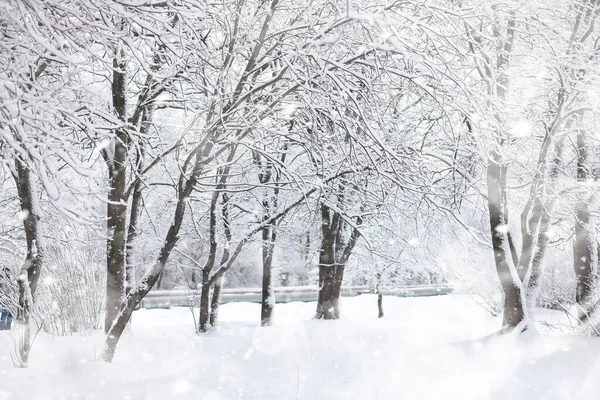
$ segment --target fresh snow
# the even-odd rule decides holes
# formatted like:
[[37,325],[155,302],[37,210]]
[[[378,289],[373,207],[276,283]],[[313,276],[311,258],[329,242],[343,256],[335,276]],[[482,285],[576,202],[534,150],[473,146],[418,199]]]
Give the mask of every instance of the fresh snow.
[[[103,336],[99,333],[92,337],[54,337],[41,332],[34,343],[28,369],[13,369],[10,353],[14,346],[9,332],[0,332],[0,400],[91,400],[250,399],[304,400],[330,399],[599,399],[600,341],[592,338],[543,336],[535,331],[521,335],[487,336],[499,329],[501,318],[487,315],[469,296],[455,295],[419,298],[384,297],[385,318],[377,320],[376,295],[342,298],[343,320],[317,321],[311,319],[316,303],[277,304],[274,327],[259,328],[260,304],[230,303],[220,307],[221,324],[211,334],[195,335],[192,313],[186,308],[135,311],[130,327],[122,339],[112,365],[97,361]],[[538,310],[537,317],[559,326],[565,322],[561,313]]]

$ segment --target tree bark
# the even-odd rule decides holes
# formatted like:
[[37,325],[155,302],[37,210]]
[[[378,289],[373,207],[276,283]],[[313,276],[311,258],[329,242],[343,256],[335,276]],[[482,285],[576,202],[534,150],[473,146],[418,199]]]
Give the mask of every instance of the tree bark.
[[[576,277],[576,302],[585,309],[589,306],[585,304],[590,298],[594,285],[597,261],[598,257],[595,233],[595,228],[593,225],[593,219],[590,214],[590,209],[591,205],[594,201],[594,196],[589,196],[580,200],[576,206],[576,212],[574,224],[574,229],[575,239],[573,245],[573,264]],[[577,160],[577,172],[576,176],[578,182],[586,182],[591,176],[588,165],[588,150],[586,141],[583,133],[578,131],[576,140]]]
[[210,323],[211,327],[216,326],[221,298],[222,293],[225,280],[225,270],[222,269],[230,259],[230,247],[232,239],[232,235],[229,216],[229,203],[230,197],[225,191],[222,196],[222,201],[221,214],[225,238],[226,242],[224,247],[219,270],[211,279],[211,283],[214,285],[213,294],[211,302],[211,306]]
[[209,238],[210,236],[209,252],[207,260],[202,269],[202,278],[200,302],[199,321],[198,328],[199,332],[207,332],[210,328],[210,293],[211,283],[210,274],[215,263],[217,248],[216,217],[216,207],[219,195],[218,191],[213,191],[209,213],[210,213],[209,222]]
[[15,159],[16,174],[15,179],[20,202],[27,247],[27,253],[18,280],[19,295],[18,304],[19,305],[16,317],[16,323],[21,337],[18,349],[18,366],[24,368],[28,367],[28,358],[31,347],[31,316],[34,304],[34,300],[43,264],[45,249],[43,236],[41,228],[41,210],[38,204],[38,196],[35,178],[28,167],[18,159]]
[[380,318],[384,317],[383,306],[383,297],[382,293],[378,293],[378,302],[377,300],[378,308],[378,318]]
[[[321,204],[321,224],[322,234],[321,247],[319,257],[319,291],[315,318],[320,319],[339,319],[340,315],[339,302],[345,267],[348,260],[360,235],[360,231],[355,227],[352,228],[352,233],[349,240],[345,245],[342,241],[342,229],[344,222],[342,215],[325,204]],[[362,218],[358,217],[356,223],[357,226],[362,224]]]
[[[216,275],[211,278],[210,274],[215,265],[218,247],[217,238],[217,205],[221,190],[225,189],[226,183],[229,175],[231,163],[233,160],[237,147],[233,146],[227,159],[227,165],[218,171],[217,178],[217,185],[212,195],[209,212],[209,235],[210,241],[208,258],[203,268],[202,274],[203,278],[201,289],[201,299],[198,328],[200,332],[207,332],[211,328],[210,320],[211,318],[210,289],[217,279]],[[220,267],[229,257],[229,242],[231,239],[227,209],[228,198],[225,193],[223,197],[223,202],[221,210],[227,243],[225,244]],[[216,315],[212,318],[216,320]],[[219,293],[217,299],[221,296]]]
[[574,227],[575,237],[573,245],[573,263],[576,276],[576,302],[583,306],[586,301],[590,298],[594,284],[595,263],[597,259],[597,248],[595,244],[595,236],[591,228],[589,210],[587,200],[583,199],[580,203],[577,208]]
[[202,277],[203,277],[201,288],[200,302],[199,319],[198,331],[202,333],[207,333],[210,329],[210,290],[211,286],[210,277],[210,271],[203,271]]
[[220,275],[215,281],[213,289],[213,293],[211,301],[210,320],[209,320],[211,328],[212,327],[216,326],[218,319],[220,303],[224,284],[225,279],[224,275]]
[[121,303],[117,317],[113,322],[106,336],[101,357],[106,362],[111,362],[114,356],[118,342],[133,312],[137,306],[155,284],[161,274],[168,259],[179,239],[179,234],[185,214],[188,198],[202,173],[214,145],[211,141],[206,140],[199,145],[194,153],[195,161],[191,173],[187,179],[185,168],[180,176],[177,201],[172,222],[166,235],[157,260],[135,288],[129,292]]
[[336,292],[335,288],[336,282],[336,268],[335,245],[338,238],[338,234],[341,215],[335,212],[329,207],[322,203],[320,207],[321,215],[321,228],[322,234],[321,247],[319,257],[319,291],[317,305],[316,318],[321,319],[335,319],[339,318],[339,300],[336,296]]
[[31,170],[18,159],[15,159],[15,166],[17,174],[16,181],[20,202],[27,247],[27,254],[22,268],[27,274],[28,285],[33,299],[35,296],[43,264],[44,254],[44,241],[41,229],[41,210],[38,205],[38,198],[37,185]]
[[[168,259],[179,239],[179,234],[185,213],[188,199],[199,178],[203,172],[213,148],[214,142],[208,139],[208,134],[207,139],[203,140],[193,153],[195,161],[190,175],[186,171],[188,163],[192,160],[191,156],[186,162],[179,180],[177,202],[172,222],[166,235],[157,260],[132,291],[128,293],[121,305],[118,316],[112,325],[105,339],[101,357],[106,362],[111,362],[114,356],[118,342],[133,312],[145,296],[154,286]],[[230,268],[241,252],[245,244],[264,227],[260,226],[247,233],[237,245],[228,260],[215,275],[212,279],[216,279]],[[307,198],[318,191],[315,187],[289,205],[285,209],[270,217],[267,223],[271,224],[275,223],[297,207],[305,202]],[[356,171],[354,170],[344,170],[326,179],[326,183]]]
[[490,158],[487,169],[488,203],[490,226],[494,256],[497,271],[504,293],[504,308],[503,329],[511,330],[518,326],[526,317],[526,311],[524,298],[523,287],[515,267],[511,262],[509,240],[506,182],[506,176],[507,168],[502,157],[499,153],[493,153]]
[[[135,284],[135,261],[134,256],[135,242],[139,234],[138,227],[142,209],[142,202],[143,184],[141,178],[144,172],[144,164],[146,148],[144,143],[138,143],[138,148],[136,164],[136,169],[137,177],[133,185],[131,205],[126,243],[126,293],[128,293]],[[151,125],[154,111],[154,104],[143,107],[142,118],[140,132],[142,139],[147,135]]]
[[275,296],[272,275],[272,269],[273,255],[276,238],[276,232],[272,226],[268,226],[263,229],[262,236],[262,260],[263,264],[262,285],[261,318],[261,326],[267,326],[271,325],[272,316],[275,305]]
[[30,287],[30,283],[27,277],[27,273],[23,270],[18,278],[19,294],[19,308],[17,313],[16,324],[18,331],[18,335],[20,335],[18,347],[18,353],[16,357],[18,362],[17,366],[21,368],[28,368],[28,358],[31,348],[31,316],[33,309],[33,299]]
[[113,108],[122,124],[120,128],[116,129],[115,136],[112,140],[112,152],[104,152],[108,170],[108,181],[109,185],[107,207],[107,270],[106,293],[105,330],[107,334],[118,314],[119,308],[125,294],[125,285],[126,267],[125,250],[127,230],[126,218],[127,206],[125,197],[126,183],[126,174],[129,138],[126,127],[126,67],[123,50],[120,48],[115,50],[115,56],[113,60],[113,73],[111,87]]

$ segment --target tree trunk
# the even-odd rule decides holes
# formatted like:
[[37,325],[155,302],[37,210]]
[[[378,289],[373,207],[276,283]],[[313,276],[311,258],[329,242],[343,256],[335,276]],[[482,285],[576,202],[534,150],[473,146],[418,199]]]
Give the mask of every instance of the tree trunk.
[[[144,175],[144,164],[146,152],[145,142],[138,140],[136,166],[137,177],[133,184],[133,188],[128,230],[127,229],[126,250],[126,293],[128,293],[135,284],[135,263],[134,254],[135,242],[139,234],[138,227],[142,209],[142,201],[143,185],[141,177]],[[140,137],[146,137],[152,125],[152,120],[155,109],[154,100],[148,104],[143,106],[140,129]],[[149,74],[147,78],[146,87],[149,87],[153,79],[153,75]],[[156,64],[152,67],[153,71],[157,68],[159,61],[155,55],[155,60]]]
[[[573,264],[576,277],[576,302],[583,307],[587,308],[585,304],[590,298],[594,284],[594,278],[598,255],[595,234],[595,227],[593,227],[593,220],[590,214],[590,208],[593,201],[593,195],[580,200],[576,206],[576,212],[574,226],[575,239],[573,245]],[[586,141],[583,133],[578,131],[577,138],[577,182],[586,182],[591,176],[588,169],[588,151]]]
[[216,326],[218,319],[219,308],[225,279],[224,275],[220,275],[215,281],[214,285],[212,298],[211,302],[210,321],[210,326],[212,327]]
[[[134,186],[131,207],[128,230],[127,231],[125,264],[126,262],[126,293],[128,293],[135,284],[135,263],[134,254],[135,244],[138,234],[138,223],[141,212],[142,200],[142,185],[141,181],[137,181]],[[141,160],[137,160],[140,164],[138,169],[138,173],[141,173]]]
[[101,357],[106,362],[111,362],[114,356],[118,342],[134,310],[155,284],[164,269],[166,263],[179,239],[179,234],[185,213],[188,199],[205,167],[208,158],[214,145],[209,139],[198,146],[198,150],[195,154],[195,161],[190,175],[186,175],[185,170],[181,175],[178,184],[178,193],[177,202],[172,221],[165,238],[157,260],[152,267],[144,276],[139,284],[127,294],[120,306],[118,315],[111,326],[106,336]]
[[575,235],[575,239],[573,245],[573,263],[576,276],[576,302],[582,306],[589,299],[594,285],[594,276],[595,264],[597,260],[597,249],[595,243],[595,236],[590,224],[591,220],[587,201],[584,200],[578,205],[576,214],[574,227]]
[[336,295],[336,279],[335,266],[328,265],[319,265],[319,282],[320,280],[316,316],[317,319],[339,319],[339,299]]
[[31,348],[31,316],[33,309],[33,299],[26,271],[22,271],[18,279],[19,293],[19,307],[16,320],[17,334],[19,336],[16,356],[17,366],[21,368],[28,368],[28,358]]
[[540,286],[540,282],[542,274],[542,263],[550,236],[547,234],[551,216],[550,210],[553,209],[553,205],[549,206],[544,208],[542,217],[541,218],[540,228],[536,252],[532,260],[531,266],[531,270],[527,284],[527,291],[526,295],[527,299],[527,303],[529,307],[536,307]]
[[101,356],[102,360],[106,362],[112,362],[120,338],[131,317],[134,310],[156,283],[162,274],[165,265],[172,251],[179,239],[179,232],[182,224],[188,198],[197,180],[197,175],[193,174],[179,193],[177,205],[174,213],[173,222],[169,228],[156,262],[152,267],[145,275],[140,283],[132,290],[127,294],[120,307],[117,317],[113,322],[106,336]]
[[[219,308],[224,284],[226,271],[225,267],[230,258],[230,248],[232,237],[229,214],[229,203],[230,197],[228,193],[224,192],[222,196],[222,201],[221,214],[224,234],[226,242],[223,251],[219,269],[211,279],[211,282],[214,286],[214,290],[212,298],[211,306],[210,323],[211,327],[216,326],[218,319]],[[228,174],[230,169],[226,168],[224,173]],[[221,184],[225,185],[225,180],[223,179]],[[231,154],[229,159],[231,160]]]
[[24,368],[28,367],[28,358],[31,347],[31,316],[33,309],[35,296],[43,264],[45,247],[43,235],[41,229],[41,209],[39,208],[36,181],[29,168],[18,159],[15,159],[15,167],[17,175],[15,177],[20,202],[27,247],[27,254],[18,279],[19,297],[16,319],[17,332],[20,336],[17,356],[18,366]]
[[275,296],[272,275],[272,265],[276,236],[276,232],[272,226],[268,226],[263,229],[262,236],[262,260],[263,264],[262,285],[261,318],[261,326],[267,326],[271,325],[271,321],[274,307],[275,307]]
[[380,318],[384,317],[383,306],[383,297],[382,293],[378,293],[378,302],[377,300],[378,308],[378,318]]
[[[111,171],[110,183],[111,187],[109,191],[107,210],[107,215],[108,219],[107,224],[108,235],[107,244],[107,268],[106,301],[105,332],[107,332],[117,315],[119,307],[125,294],[125,277],[126,273],[125,269],[126,215],[127,207],[122,203],[125,186],[125,170],[121,167],[116,167]],[[126,151],[124,147],[119,145],[115,152],[125,153]],[[124,157],[115,158],[115,162],[125,163]]]
[[506,177],[507,167],[499,153],[495,153],[490,158],[487,170],[488,204],[491,234],[495,262],[497,271],[504,293],[504,307],[503,330],[511,330],[516,327],[525,319],[526,315],[523,287],[516,270],[515,266],[510,264],[513,260],[510,254],[506,185]]
[[44,255],[44,240],[41,229],[41,210],[38,204],[38,198],[37,187],[34,176],[32,175],[31,170],[16,158],[15,163],[17,174],[16,181],[20,202],[27,247],[27,254],[22,268],[27,274],[28,285],[32,298],[35,296],[43,263]]
[[357,227],[363,223],[362,217],[357,217],[355,227],[352,228],[352,232],[347,243],[342,243],[342,229],[344,222],[342,215],[338,212],[333,210],[328,206],[321,204],[322,232],[321,248],[319,258],[319,296],[318,294],[316,317],[318,319],[339,319],[340,315],[339,304],[344,273],[347,262],[361,234]]
[[201,287],[200,305],[199,316],[199,323],[198,328],[199,332],[204,333],[210,331],[210,292],[211,284],[209,276],[209,271],[203,273],[203,279]]
[[[107,270],[106,293],[105,331],[107,334],[117,316],[125,293],[126,261],[125,252],[127,229],[126,219],[127,205],[125,196],[126,186],[126,175],[129,137],[125,126],[116,130],[116,136],[112,141],[114,148],[111,154],[106,151],[105,156],[109,177],[108,182],[109,186],[107,208]],[[122,123],[126,124],[126,66],[124,60],[124,54],[122,49],[117,49],[113,61],[113,77],[111,85],[113,108]]]
[[209,252],[207,260],[202,270],[202,279],[200,301],[199,323],[198,328],[199,332],[207,332],[210,328],[210,310],[211,306],[210,301],[210,289],[212,285],[210,274],[213,268],[215,262],[217,249],[217,234],[216,229],[217,213],[216,208],[219,195],[219,192],[215,190],[212,196],[209,212],[209,238],[210,236]]
[[321,247],[319,257],[319,291],[317,305],[316,318],[321,319],[335,319],[339,318],[339,300],[336,294],[336,269],[337,265],[336,254],[336,245],[340,228],[341,219],[341,215],[322,203],[320,207],[321,213],[321,228],[322,234]]

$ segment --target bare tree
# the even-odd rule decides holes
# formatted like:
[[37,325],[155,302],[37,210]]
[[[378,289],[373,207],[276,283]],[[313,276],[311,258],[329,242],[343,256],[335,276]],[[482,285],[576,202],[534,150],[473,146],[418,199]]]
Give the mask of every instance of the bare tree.
[[[475,29],[466,21],[465,26],[469,39],[469,45],[477,72],[482,81],[488,98],[486,106],[490,114],[492,136],[488,152],[486,181],[491,236],[497,271],[505,295],[503,327],[502,331],[525,330],[531,322],[528,316],[528,304],[535,304],[542,262],[548,243],[548,231],[559,194],[557,183],[559,172],[564,164],[564,148],[565,136],[579,119],[582,110],[578,102],[578,95],[567,88],[575,84],[579,74],[570,73],[565,63],[560,66],[558,89],[554,92],[555,100],[551,102],[546,114],[547,121],[543,123],[542,139],[537,150],[538,156],[534,166],[528,195],[520,217],[521,229],[521,243],[520,249],[515,245],[508,214],[508,184],[510,165],[505,153],[512,140],[506,131],[510,116],[507,94],[511,88],[509,70],[515,63],[515,50],[519,39],[530,39],[518,35],[518,27],[522,22],[517,16],[517,11],[486,6],[489,23],[489,32],[484,28]],[[564,51],[565,58],[569,59],[577,49],[582,46],[592,32],[597,7],[593,4],[593,8],[574,6],[575,21]],[[493,38],[490,43],[486,37],[490,33]],[[541,23],[541,31],[547,26]],[[467,123],[468,130],[473,126]]]

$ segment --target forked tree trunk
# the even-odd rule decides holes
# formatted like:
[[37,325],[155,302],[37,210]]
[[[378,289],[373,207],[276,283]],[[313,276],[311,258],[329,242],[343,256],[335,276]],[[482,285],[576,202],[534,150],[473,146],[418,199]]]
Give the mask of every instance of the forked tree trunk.
[[[179,234],[182,224],[189,197],[198,181],[199,177],[203,172],[213,148],[213,141],[206,139],[196,148],[194,165],[191,174],[187,174],[185,170],[180,177],[178,185],[178,197],[173,219],[165,238],[157,260],[135,288],[128,293],[122,303],[119,312],[118,317],[113,323],[105,339],[101,357],[106,362],[111,362],[114,356],[118,342],[134,310],[156,283],[171,253],[179,240]],[[249,242],[252,237],[261,230],[262,225],[251,231],[238,243],[227,262],[213,277],[215,279],[227,271],[240,254],[245,244]],[[269,224],[274,224],[294,209],[305,202],[307,197],[317,192],[317,189],[312,189],[283,210],[266,221]],[[343,171],[328,179],[333,180],[351,172]],[[356,229],[353,237],[358,238],[359,234]]]
[[[222,277],[221,271],[217,271],[211,278],[211,276],[216,260],[218,247],[217,238],[217,225],[218,213],[217,206],[220,195],[220,191],[225,189],[230,169],[237,147],[235,145],[231,150],[228,157],[226,166],[219,170],[217,177],[217,185],[212,195],[209,211],[209,236],[210,240],[208,257],[202,271],[202,279],[200,306],[198,330],[203,333],[209,331],[212,325],[211,320],[216,323],[217,314],[211,317],[211,309],[214,308],[211,304],[210,293],[210,289],[218,278]],[[224,192],[221,210],[221,215],[223,222],[226,241],[223,252],[220,267],[227,262],[229,255],[229,243],[231,240],[231,234],[227,209],[229,197]],[[216,300],[220,300],[220,293],[217,293]]]
[[198,150],[195,154],[195,159],[191,174],[186,178],[185,172],[179,177],[177,202],[172,222],[166,235],[157,260],[152,267],[145,275],[139,284],[126,295],[121,304],[117,316],[106,335],[101,357],[106,363],[113,360],[117,345],[124,330],[128,323],[134,310],[156,283],[171,253],[179,240],[179,234],[186,210],[188,199],[205,167],[207,159],[213,148],[213,143],[207,140],[199,145]]
[[[353,250],[356,243],[360,236],[360,232],[356,227],[352,228],[352,233],[347,243],[342,243],[342,229],[344,222],[342,215],[325,204],[321,204],[321,224],[322,234],[321,247],[319,257],[319,290],[317,304],[317,308],[315,318],[320,319],[339,319],[340,315],[339,302],[343,280],[345,266]],[[359,217],[356,222],[357,227],[362,224],[362,219]]]
[[199,320],[198,325],[198,331],[202,333],[208,332],[210,329],[210,308],[211,310],[210,297],[211,282],[210,275],[215,262],[217,249],[217,242],[216,227],[217,215],[216,208],[219,195],[218,191],[214,191],[212,197],[209,212],[209,235],[210,239],[209,248],[209,252],[207,260],[202,269],[202,278],[200,300]]
[[504,294],[504,307],[503,330],[511,330],[519,325],[526,318],[526,305],[524,299],[523,287],[516,270],[511,252],[508,225],[508,218],[506,184],[506,176],[507,168],[500,154],[495,153],[490,158],[487,170],[488,204],[490,225],[495,264]]

